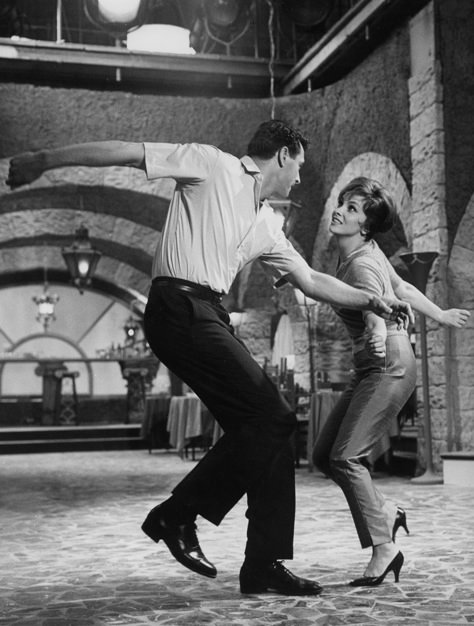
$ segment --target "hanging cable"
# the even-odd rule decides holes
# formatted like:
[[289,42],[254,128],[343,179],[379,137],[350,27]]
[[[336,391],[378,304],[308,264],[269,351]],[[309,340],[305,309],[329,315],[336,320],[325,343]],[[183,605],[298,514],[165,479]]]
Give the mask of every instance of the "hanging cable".
[[274,119],[275,115],[275,103],[276,105],[275,96],[274,64],[275,58],[275,45],[273,29],[274,11],[273,0],[266,0],[269,8],[268,27],[269,38],[270,44],[270,57],[268,66],[269,70],[270,78],[270,86],[271,108],[271,119]]

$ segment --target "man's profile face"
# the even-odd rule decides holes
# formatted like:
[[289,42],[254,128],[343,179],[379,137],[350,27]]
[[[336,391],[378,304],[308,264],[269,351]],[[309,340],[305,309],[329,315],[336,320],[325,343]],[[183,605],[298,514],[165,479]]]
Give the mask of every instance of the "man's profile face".
[[287,198],[293,186],[300,183],[300,170],[305,160],[305,153],[303,148],[300,144],[300,150],[293,158],[286,147],[282,148],[277,156],[277,160],[279,160],[279,169],[277,175],[275,194],[283,198]]

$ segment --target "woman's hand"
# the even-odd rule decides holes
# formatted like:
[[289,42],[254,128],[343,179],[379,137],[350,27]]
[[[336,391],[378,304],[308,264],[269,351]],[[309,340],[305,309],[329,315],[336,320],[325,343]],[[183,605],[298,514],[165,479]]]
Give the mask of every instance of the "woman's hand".
[[369,352],[372,356],[384,358],[386,353],[385,337],[379,334],[370,334],[366,342],[366,345]]
[[470,312],[466,310],[453,308],[454,309],[443,310],[439,318],[439,322],[444,325],[451,327],[460,328],[464,326],[470,316]]
[[10,165],[8,177],[5,183],[12,189],[30,183],[40,177],[45,170],[43,153],[40,151],[36,152],[26,152],[14,157],[10,161]]

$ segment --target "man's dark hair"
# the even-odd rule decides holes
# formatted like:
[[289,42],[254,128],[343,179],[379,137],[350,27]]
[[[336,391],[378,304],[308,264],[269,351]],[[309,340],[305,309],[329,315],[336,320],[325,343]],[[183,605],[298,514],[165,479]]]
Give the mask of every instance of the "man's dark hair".
[[306,150],[309,142],[299,131],[295,130],[281,120],[270,120],[261,124],[248,144],[247,155],[263,159],[269,159],[273,157],[278,150],[285,146],[288,148],[291,158],[295,158],[302,148]]
[[365,239],[370,241],[376,233],[386,232],[392,228],[395,222],[396,212],[394,201],[388,192],[378,181],[364,177],[357,177],[350,181],[340,192],[338,198],[338,206],[341,206],[346,199],[355,196],[360,196],[363,200],[363,209],[366,216],[366,220],[364,225]]

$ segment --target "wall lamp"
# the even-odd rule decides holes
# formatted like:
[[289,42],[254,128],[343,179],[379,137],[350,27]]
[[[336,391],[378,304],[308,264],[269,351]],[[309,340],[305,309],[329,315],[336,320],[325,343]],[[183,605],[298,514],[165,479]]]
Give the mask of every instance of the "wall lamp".
[[140,328],[140,323],[138,319],[131,314],[126,321],[123,327],[126,337],[127,344],[128,343],[134,344],[136,340],[136,336]]

